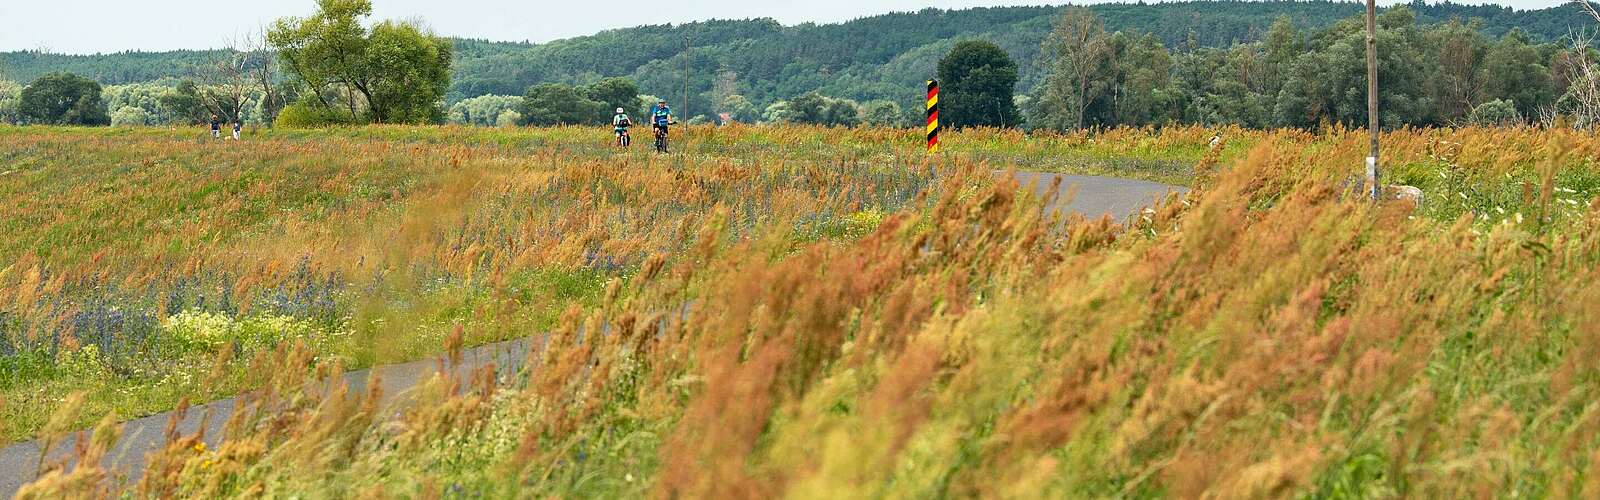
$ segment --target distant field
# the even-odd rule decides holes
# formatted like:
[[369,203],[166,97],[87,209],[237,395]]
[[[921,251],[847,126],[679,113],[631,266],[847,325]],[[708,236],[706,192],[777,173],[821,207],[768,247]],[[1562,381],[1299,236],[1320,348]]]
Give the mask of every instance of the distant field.
[[[1593,496],[1600,489],[1600,364],[1600,140],[1593,134],[1525,129],[1405,130],[1386,136],[1390,179],[1422,188],[1424,204],[1370,204],[1349,195],[1366,143],[1359,131],[1261,132],[1183,128],[1037,136],[987,130],[949,135],[944,157],[927,159],[916,131],[701,127],[677,138],[684,154],[616,153],[603,129],[372,128],[305,132],[255,131],[241,143],[207,141],[198,130],[0,128],[0,416],[6,441],[84,428],[111,411],[122,419],[263,386],[270,411],[242,417],[230,441],[213,450],[180,440],[155,458],[140,491],[156,496],[459,495],[756,497],[965,496]],[[510,381],[433,380],[394,409],[327,400],[305,387],[316,366],[355,367],[440,354],[449,346],[533,335],[549,341]],[[1129,221],[1044,220],[1038,199],[991,174],[1007,168],[1113,175],[1191,185],[1192,193]],[[92,466],[45,477],[32,492],[52,496],[104,485]]]

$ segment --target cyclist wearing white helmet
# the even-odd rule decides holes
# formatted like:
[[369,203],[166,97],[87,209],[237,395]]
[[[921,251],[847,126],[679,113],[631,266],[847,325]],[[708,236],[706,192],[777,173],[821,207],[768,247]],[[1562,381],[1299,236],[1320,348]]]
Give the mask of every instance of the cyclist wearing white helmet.
[[628,133],[628,129],[631,125],[631,120],[623,108],[618,107],[612,121],[615,133],[618,138],[618,145],[622,147],[629,147],[631,140]]

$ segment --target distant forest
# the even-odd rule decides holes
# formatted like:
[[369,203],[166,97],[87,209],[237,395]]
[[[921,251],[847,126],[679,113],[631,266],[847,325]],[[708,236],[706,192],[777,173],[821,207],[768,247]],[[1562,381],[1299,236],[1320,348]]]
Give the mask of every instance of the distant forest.
[[[1021,75],[1016,94],[1024,95],[1039,87],[1051,70],[1040,58],[1041,45],[1062,7],[999,7],[947,11],[935,9],[872,16],[841,23],[785,26],[771,19],[724,20],[610,30],[587,36],[536,44],[457,39],[448,103],[488,94],[518,96],[541,83],[589,84],[606,77],[626,77],[638,83],[642,93],[670,97],[681,115],[708,114],[718,96],[736,92],[758,107],[810,93],[859,101],[890,100],[912,110],[924,80],[932,75],[936,61],[961,39],[986,39],[999,45],[1017,61]],[[1287,17],[1299,33],[1314,33],[1363,12],[1362,3],[1319,1],[1203,1],[1160,3],[1101,4],[1087,7],[1103,20],[1106,31],[1149,34],[1175,54],[1261,41],[1276,19]],[[135,52],[95,55],[63,55],[29,51],[0,53],[0,78],[25,83],[49,72],[64,71],[86,76],[108,85],[177,80],[191,75],[195,68],[217,52],[197,50],[153,53]],[[1507,7],[1416,3],[1408,4],[1417,25],[1477,20],[1473,29],[1494,40],[1516,28],[1533,43],[1558,41],[1593,22],[1571,5],[1522,12]],[[681,104],[686,62],[691,98]]]

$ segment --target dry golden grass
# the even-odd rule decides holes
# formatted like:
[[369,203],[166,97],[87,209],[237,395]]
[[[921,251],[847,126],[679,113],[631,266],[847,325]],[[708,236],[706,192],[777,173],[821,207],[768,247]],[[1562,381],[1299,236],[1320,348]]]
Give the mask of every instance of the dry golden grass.
[[[759,139],[844,145],[902,140],[885,132],[737,130],[689,143],[699,153],[655,172],[551,156],[563,201],[536,216],[479,208],[447,210],[486,197],[417,188],[414,215],[347,223],[411,247],[374,258],[379,263],[429,262],[457,276],[482,276],[491,296],[504,285],[491,277],[545,262],[579,263],[587,244],[624,257],[625,265],[588,304],[571,304],[549,331],[518,324],[499,334],[538,336],[527,369],[503,378],[437,376],[390,408],[318,387],[314,347],[289,342],[254,355],[258,409],[235,416],[226,444],[211,451],[175,435],[133,492],[153,496],[410,496],[907,497],[950,496],[1099,497],[1591,496],[1599,492],[1600,376],[1600,219],[1593,134],[1528,130],[1401,131],[1389,136],[1394,176],[1429,193],[1422,207],[1361,201],[1346,182],[1364,153],[1358,133],[1238,132],[1227,151],[1208,155],[1189,141],[1210,139],[1205,130],[1124,131],[1035,139],[984,131],[952,139],[953,157],[930,165],[889,163],[898,173],[860,174],[856,164],[739,153]],[[1108,220],[1050,221],[1031,192],[993,178],[982,154],[986,140],[1024,150],[1035,141],[1055,141],[1064,154],[1169,154],[1199,164],[1195,190],[1121,226]],[[872,193],[878,175],[925,178],[925,196],[893,206],[858,237],[797,238],[807,213],[866,211],[845,193]],[[628,225],[592,212],[641,211],[662,198],[694,207],[689,223]],[[93,467],[47,476],[28,491],[45,496],[116,487]],[[519,192],[535,173],[503,174],[485,166],[464,192]],[[434,344],[455,346],[488,327],[471,319],[492,312],[499,300],[459,317],[462,330]],[[290,234],[321,232],[289,247],[333,239],[365,252],[383,249],[308,223]],[[547,242],[553,249],[498,245],[495,228]],[[769,189],[772,209],[748,210],[751,194]],[[784,191],[784,181],[839,182]],[[596,197],[608,187],[651,196]],[[346,134],[432,134],[401,129]],[[49,277],[23,278],[48,291]]]

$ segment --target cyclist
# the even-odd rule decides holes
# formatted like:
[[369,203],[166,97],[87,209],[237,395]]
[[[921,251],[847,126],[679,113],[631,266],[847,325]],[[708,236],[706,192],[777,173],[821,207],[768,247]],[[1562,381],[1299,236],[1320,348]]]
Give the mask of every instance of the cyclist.
[[668,132],[668,126],[672,123],[671,116],[671,110],[665,99],[661,99],[651,110],[651,120],[656,137],[656,144],[658,152],[667,153],[666,139]]
[[631,120],[625,112],[624,108],[616,108],[616,113],[613,118],[613,122],[614,130],[618,138],[618,145],[622,147],[629,147],[631,143],[631,138],[628,133],[628,129],[631,125]]

